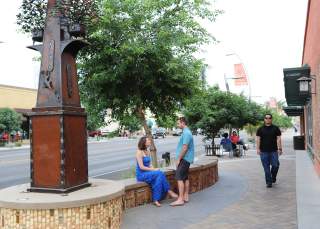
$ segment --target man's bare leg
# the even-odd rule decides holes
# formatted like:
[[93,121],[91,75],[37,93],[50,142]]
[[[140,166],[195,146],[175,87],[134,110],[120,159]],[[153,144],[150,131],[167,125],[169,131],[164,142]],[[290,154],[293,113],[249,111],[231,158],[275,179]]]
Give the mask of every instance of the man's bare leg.
[[189,180],[186,180],[184,184],[185,185],[184,188],[184,201],[187,202],[189,201]]
[[176,206],[183,205],[184,203],[184,182],[182,180],[178,180],[178,186],[179,194],[178,199],[170,204],[172,206]]

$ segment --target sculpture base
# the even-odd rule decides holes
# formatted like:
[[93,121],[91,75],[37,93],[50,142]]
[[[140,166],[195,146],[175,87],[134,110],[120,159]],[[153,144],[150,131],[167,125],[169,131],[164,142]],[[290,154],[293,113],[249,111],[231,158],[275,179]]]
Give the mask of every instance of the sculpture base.
[[51,193],[68,193],[79,190],[83,188],[89,187],[92,184],[88,183],[86,183],[76,186],[74,186],[69,188],[61,189],[47,188],[43,188],[31,187],[27,190],[30,192],[34,192]]
[[120,182],[108,180],[96,179],[90,179],[91,186],[83,189],[66,194],[56,194],[48,193],[28,192],[29,184],[24,184],[15,186],[0,190],[0,228],[10,229],[15,228],[35,228],[39,229],[54,228],[103,228],[116,229],[120,228],[123,211],[123,206],[124,184]]

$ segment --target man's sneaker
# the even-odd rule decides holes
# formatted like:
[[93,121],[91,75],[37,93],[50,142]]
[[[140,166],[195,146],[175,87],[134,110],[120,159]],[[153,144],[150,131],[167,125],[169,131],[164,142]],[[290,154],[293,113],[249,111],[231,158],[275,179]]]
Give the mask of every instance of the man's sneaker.
[[267,184],[266,188],[267,187],[268,188],[272,188],[272,184]]
[[272,183],[276,183],[276,178],[272,178]]

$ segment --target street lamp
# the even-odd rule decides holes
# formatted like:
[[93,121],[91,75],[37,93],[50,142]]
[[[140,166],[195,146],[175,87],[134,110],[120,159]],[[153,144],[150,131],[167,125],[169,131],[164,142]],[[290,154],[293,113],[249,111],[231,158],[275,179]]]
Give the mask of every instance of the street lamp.
[[[236,56],[242,65],[243,65],[244,71],[247,77],[248,82],[249,94],[249,101],[251,101],[251,85],[250,81],[249,76],[247,73],[247,71],[243,62],[239,55],[236,53],[229,53],[225,55],[228,56]],[[237,77],[237,79],[243,78],[245,77]]]
[[315,78],[314,78],[310,76],[310,77],[303,76],[301,77],[296,80],[299,84],[299,94],[302,96],[310,96],[312,94],[316,94],[311,92],[311,82],[313,78],[315,81]]

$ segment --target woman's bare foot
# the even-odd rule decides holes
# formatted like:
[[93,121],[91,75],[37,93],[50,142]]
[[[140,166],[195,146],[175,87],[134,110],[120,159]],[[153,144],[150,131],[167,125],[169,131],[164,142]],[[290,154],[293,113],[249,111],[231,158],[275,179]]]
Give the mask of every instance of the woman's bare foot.
[[174,199],[178,198],[178,195],[174,192],[171,190],[169,190],[168,193],[171,198],[176,198]]
[[161,207],[161,204],[157,201],[155,201],[154,204],[155,206],[160,207]]

